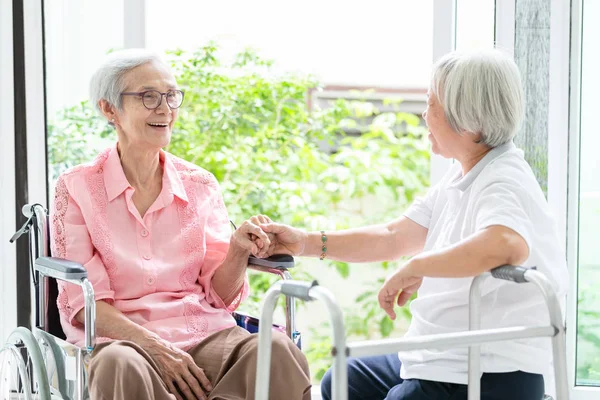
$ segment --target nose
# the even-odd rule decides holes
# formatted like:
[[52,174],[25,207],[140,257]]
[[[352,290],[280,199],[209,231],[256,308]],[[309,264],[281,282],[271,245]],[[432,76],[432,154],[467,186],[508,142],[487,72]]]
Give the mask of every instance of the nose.
[[159,105],[154,111],[160,114],[168,114],[172,113],[172,109],[168,106],[166,94],[165,94],[161,96],[161,101]]

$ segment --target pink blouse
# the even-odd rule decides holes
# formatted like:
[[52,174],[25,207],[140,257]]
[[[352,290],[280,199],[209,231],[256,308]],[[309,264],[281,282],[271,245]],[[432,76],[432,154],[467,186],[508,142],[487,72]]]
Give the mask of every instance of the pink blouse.
[[[229,221],[217,181],[211,173],[161,150],[160,159],[163,169],[162,191],[142,218],[131,199],[135,189],[128,183],[121,165],[116,146],[101,152],[93,162],[75,167],[60,176],[57,183],[51,221],[52,256],[79,262],[88,270],[88,278],[93,285],[96,299],[110,303],[134,322],[144,327],[180,348],[189,349],[211,334],[236,325],[231,313],[249,295],[248,279],[234,301],[227,307],[212,286],[212,278],[224,259],[228,250],[231,233]],[[69,342],[83,346],[84,336],[83,326],[73,318],[84,306],[83,293],[79,286],[59,281],[58,305],[63,329]]]

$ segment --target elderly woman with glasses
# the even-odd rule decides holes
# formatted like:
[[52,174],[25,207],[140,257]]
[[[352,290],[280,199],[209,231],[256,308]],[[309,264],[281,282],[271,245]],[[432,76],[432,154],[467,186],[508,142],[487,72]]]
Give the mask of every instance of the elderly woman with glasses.
[[[162,149],[167,146],[184,97],[166,63],[157,55],[141,50],[129,50],[112,54],[93,76],[90,85],[91,101],[116,130],[118,140],[115,146],[100,153],[93,162],[75,167],[61,175],[57,182],[52,217],[52,251],[54,256],[69,259],[83,264],[94,287],[96,300],[96,328],[100,344],[94,349],[89,367],[89,391],[92,399],[249,399],[254,395],[257,337],[236,326],[231,313],[248,295],[246,269],[249,255],[264,256],[270,241],[257,224],[270,221],[264,216],[252,217],[231,234],[230,223],[216,179],[210,172],[176,157]],[[270,395],[274,399],[310,399],[310,379],[306,358],[286,335],[274,333]],[[83,344],[84,302],[80,287],[61,282],[58,300],[62,326],[69,342]]]
[[[272,235],[269,252],[318,257],[350,262],[375,262],[413,256],[388,277],[378,295],[379,304],[392,319],[396,317],[394,305],[403,306],[417,290],[419,296],[409,305],[413,316],[406,337],[467,331],[469,289],[474,276],[504,264],[535,266],[551,280],[558,295],[564,294],[568,278],[565,259],[556,226],[543,193],[522,152],[512,144],[524,115],[524,98],[519,71],[513,59],[496,50],[469,53],[450,53],[434,65],[424,117],[433,153],[455,160],[441,181],[431,188],[424,198],[417,200],[396,220],[376,225],[335,232],[307,232],[280,224],[261,224],[262,229]],[[423,400],[428,399],[467,400],[467,347],[447,349],[428,349],[348,360],[349,399]],[[541,400],[544,394],[544,374],[550,367],[550,343],[547,337],[481,345],[481,400]],[[543,298],[532,284],[523,286],[500,280],[488,280],[483,284],[481,305],[483,329],[527,325],[546,324],[548,317]],[[331,400],[331,376],[327,372],[321,386],[324,400]]]

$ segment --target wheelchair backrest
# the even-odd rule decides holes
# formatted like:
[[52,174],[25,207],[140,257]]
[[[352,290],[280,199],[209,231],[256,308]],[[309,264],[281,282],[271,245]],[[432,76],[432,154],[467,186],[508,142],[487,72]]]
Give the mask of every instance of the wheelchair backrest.
[[[36,271],[34,271],[35,293],[36,300],[35,304],[36,326],[59,338],[64,339],[66,338],[61,325],[57,302],[58,294],[58,287],[56,279],[43,276],[40,280],[40,274]],[[30,243],[30,256],[33,263],[38,257],[45,256],[51,256],[50,235],[50,221],[45,209],[39,203],[31,206],[27,205],[23,207],[23,214],[27,217],[32,219],[30,228],[28,232]],[[40,285],[46,284],[46,299],[42,304],[39,300],[40,294]],[[39,326],[43,313],[45,313],[46,327]],[[34,208],[38,208],[38,213]]]

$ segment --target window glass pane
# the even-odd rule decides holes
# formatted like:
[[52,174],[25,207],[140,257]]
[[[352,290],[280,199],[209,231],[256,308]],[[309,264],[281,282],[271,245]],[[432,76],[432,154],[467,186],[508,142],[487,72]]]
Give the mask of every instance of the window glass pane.
[[600,54],[597,50],[597,39],[600,35],[600,26],[597,22],[600,17],[600,1],[588,0],[584,2],[582,47],[581,92],[580,173],[579,216],[578,287],[577,373],[577,385],[600,385],[600,248],[599,244],[600,234],[600,180],[598,176],[600,169],[600,159],[597,154],[600,147],[600,136],[598,132],[598,110],[600,106],[600,76],[597,72],[600,68]]
[[[162,0],[147,0],[147,46],[156,50],[171,50],[177,47],[193,51],[213,40],[217,42],[225,55],[232,55],[247,47],[251,47],[259,51],[261,56],[276,60],[276,69],[283,72],[311,73],[327,84],[346,84],[390,87],[422,87],[428,85],[432,50],[433,0],[374,0],[362,4],[340,0],[308,0],[300,2],[282,2],[278,0],[242,0],[203,2],[192,0],[173,0],[167,8]],[[163,30],[165,21],[177,21],[177,32]]]
[[[199,153],[194,162],[214,173],[220,180],[230,218],[239,223],[257,211],[308,230],[341,228],[388,221],[399,216],[416,193],[427,190],[429,171],[429,146],[420,134],[413,136],[409,132],[423,132],[419,117],[425,106],[425,93],[429,84],[433,43],[433,0],[373,0],[369,2],[352,2],[340,0],[289,2],[274,0],[237,0],[225,2],[172,1],[167,8],[162,0],[147,0],[147,46],[158,51],[181,49],[195,52],[214,39],[219,49],[215,55],[222,68],[216,69],[208,65],[189,69],[189,81],[180,83],[187,92],[183,109],[195,108],[194,116],[181,113],[179,122],[187,128],[186,146]],[[377,304],[376,293],[392,265],[351,265],[301,258],[292,272],[295,277],[306,280],[312,276],[333,292],[346,315],[346,326],[353,340],[403,335],[411,315],[406,308],[396,324],[384,316]],[[327,312],[321,303],[313,302],[301,306],[298,312],[298,325],[315,384],[332,361],[328,351],[331,335]],[[271,137],[276,120],[285,137],[312,126],[326,134],[327,140],[319,142],[322,151],[311,151],[313,133],[305,132],[294,145],[298,150],[283,159],[287,145],[270,153],[268,141],[253,155],[250,145],[258,139],[242,119],[256,123],[261,135]],[[270,59],[275,63],[269,70],[258,69],[263,77],[253,79],[254,85],[245,84],[242,77],[253,69],[230,67],[230,60],[247,47],[252,47],[261,60]],[[344,106],[325,120],[321,111],[332,110],[339,101],[358,111],[344,127],[348,139],[365,137],[361,150],[349,141],[340,146],[336,125]],[[265,286],[251,276],[252,291],[258,295],[243,305],[244,311],[255,313]],[[202,150],[208,136],[211,143],[225,143],[234,136],[237,150],[231,153],[229,145],[216,149],[212,155]],[[177,35],[160,28],[173,19],[177,22]],[[282,161],[276,165],[262,165],[257,159],[273,160],[268,154]],[[310,119],[304,118],[306,91],[312,114]],[[195,95],[197,87],[205,87],[214,97]],[[317,82],[302,89],[302,81],[310,74]],[[280,112],[274,109],[273,102],[286,97]],[[397,137],[391,142],[381,141],[382,134]],[[222,174],[223,168],[237,163],[238,167]],[[394,123],[408,116],[410,120],[407,125]],[[422,143],[421,150],[413,151],[416,143]],[[402,103],[385,101],[389,99],[404,99]],[[224,74],[220,80],[214,78],[214,73]],[[278,80],[287,75],[288,83]],[[169,148],[178,152],[179,145]],[[244,181],[252,183],[246,189]],[[254,105],[245,109],[246,102]]]
[[494,47],[495,27],[495,0],[456,0],[456,50],[470,50]]
[[46,77],[46,102],[48,121],[48,155],[50,187],[51,193],[54,188],[54,180],[62,170],[75,164],[90,161],[90,156],[106,145],[98,136],[98,132],[82,129],[80,124],[66,124],[64,112],[70,112],[71,117],[94,117],[95,113],[83,113],[80,103],[88,99],[89,82],[92,74],[109,51],[123,47],[123,0],[107,0],[103,1],[89,0],[72,1],[68,0],[44,1],[45,27]]

